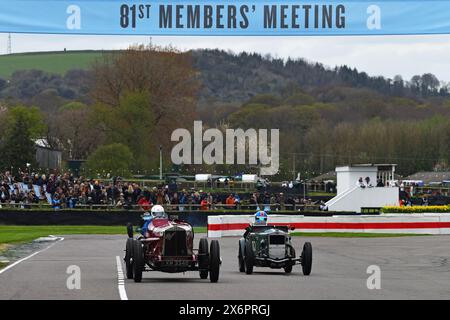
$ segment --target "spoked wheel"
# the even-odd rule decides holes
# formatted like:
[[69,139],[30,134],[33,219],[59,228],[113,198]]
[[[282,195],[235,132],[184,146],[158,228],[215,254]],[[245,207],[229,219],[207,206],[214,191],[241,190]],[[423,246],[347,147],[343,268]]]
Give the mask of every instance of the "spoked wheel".
[[252,246],[251,241],[246,241],[245,248],[245,254],[244,258],[245,266],[245,270],[246,274],[252,274],[255,260],[255,258]]
[[207,279],[209,270],[208,271],[209,267],[208,245],[208,241],[206,238],[205,238],[200,239],[198,254],[199,253],[198,261],[199,259],[199,274],[201,279]]
[[135,241],[131,238],[128,238],[126,244],[125,255],[124,262],[125,260],[126,272],[127,279],[132,279],[133,277],[133,241]]
[[209,272],[210,280],[213,284],[217,282],[219,278],[220,266],[221,262],[220,257],[220,249],[219,242],[216,240],[212,240],[211,243],[210,247],[209,262]]
[[312,268],[312,246],[310,242],[306,242],[303,247],[301,263],[302,265],[303,274],[306,275],[310,275]]
[[238,258],[239,272],[245,272],[245,263],[243,254],[244,250],[243,243],[240,239],[239,243]]
[[140,241],[136,240],[134,240],[133,253],[133,266],[134,278],[134,282],[141,282],[142,279],[142,275],[144,267],[144,254],[142,245]]

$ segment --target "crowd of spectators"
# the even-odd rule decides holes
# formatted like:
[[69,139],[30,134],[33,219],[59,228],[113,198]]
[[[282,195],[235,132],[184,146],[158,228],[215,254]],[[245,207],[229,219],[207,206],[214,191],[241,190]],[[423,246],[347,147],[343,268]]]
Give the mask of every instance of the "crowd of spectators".
[[34,206],[45,205],[55,208],[53,209],[107,206],[120,209],[132,209],[149,210],[153,204],[161,204],[174,211],[193,210],[236,209],[249,209],[294,210],[296,205],[312,205],[312,200],[281,193],[258,192],[242,194],[234,193],[214,193],[193,189],[185,189],[179,190],[176,182],[163,185],[148,187],[138,183],[125,181],[119,177],[107,180],[88,179],[83,177],[76,177],[70,173],[52,174],[48,175],[23,172],[14,175],[7,171],[0,174],[0,206],[7,204],[23,208],[30,208]]

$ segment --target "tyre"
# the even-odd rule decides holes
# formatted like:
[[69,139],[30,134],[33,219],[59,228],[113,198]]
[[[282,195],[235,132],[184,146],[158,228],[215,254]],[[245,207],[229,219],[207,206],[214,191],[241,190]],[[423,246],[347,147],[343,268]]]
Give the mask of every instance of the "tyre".
[[246,274],[252,274],[255,261],[255,258],[253,250],[251,241],[249,239],[245,244],[245,254],[244,258],[245,266],[245,270]]
[[288,274],[292,272],[292,268],[293,268],[291,264],[290,266],[288,266],[284,267],[285,274],[286,273]]
[[243,243],[245,243],[245,241],[239,240],[238,254],[238,258],[239,272],[245,272],[245,263],[243,254],[244,250]]
[[124,262],[125,260],[126,271],[126,275],[127,279],[132,279],[133,277],[133,241],[135,241],[131,238],[128,238],[126,244],[125,255]]
[[133,266],[134,278],[134,282],[141,282],[142,279],[142,275],[144,267],[144,254],[142,245],[140,241],[136,240],[134,240],[133,253]]
[[302,266],[303,274],[306,275],[310,275],[312,268],[312,246],[310,242],[306,242],[303,247],[302,256]]
[[129,238],[133,238],[133,227],[131,223],[127,223],[127,234]]
[[209,271],[209,257],[208,244],[208,240],[205,238],[200,239],[198,254],[199,253],[198,259],[199,261],[199,274],[201,279],[207,279]]
[[217,282],[219,278],[220,266],[221,262],[220,257],[220,248],[218,240],[212,240],[211,243],[210,247],[209,262],[209,272],[210,282],[215,283]]

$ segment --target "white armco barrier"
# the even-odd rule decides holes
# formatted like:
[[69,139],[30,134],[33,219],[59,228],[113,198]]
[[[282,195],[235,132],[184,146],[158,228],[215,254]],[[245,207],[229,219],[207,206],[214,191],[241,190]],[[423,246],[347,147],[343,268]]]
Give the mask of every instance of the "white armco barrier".
[[[269,215],[268,223],[275,225],[285,225],[295,228],[295,232],[345,232],[368,233],[400,233],[423,234],[450,234],[450,213],[426,213],[422,214],[394,214],[347,216],[342,215],[338,216],[324,217],[307,217],[300,215]],[[254,220],[254,215],[220,215],[220,216],[208,216],[208,237],[241,236],[244,232],[246,227],[250,225]]]

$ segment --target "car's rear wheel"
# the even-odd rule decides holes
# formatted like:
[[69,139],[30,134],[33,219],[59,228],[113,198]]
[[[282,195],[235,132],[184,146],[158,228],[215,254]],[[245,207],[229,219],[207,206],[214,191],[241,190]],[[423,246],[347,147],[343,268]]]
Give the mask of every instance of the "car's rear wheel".
[[292,268],[293,268],[291,264],[290,266],[288,266],[284,267],[285,274],[286,273],[288,274],[292,272]]
[[208,246],[208,240],[205,238],[200,239],[198,254],[199,253],[198,259],[199,261],[199,274],[201,279],[207,279],[209,270],[208,271],[209,267]]
[[131,238],[128,238],[126,244],[125,255],[124,262],[125,260],[126,272],[127,279],[132,279],[133,277],[133,241],[135,241]]
[[131,223],[127,223],[127,234],[129,238],[133,238],[133,227]]
[[136,240],[134,240],[133,253],[133,266],[134,278],[134,282],[141,282],[142,278],[142,275],[144,267],[144,253],[142,245],[140,241]]
[[209,272],[210,280],[213,284],[217,282],[219,278],[220,266],[221,262],[220,257],[220,249],[219,242],[216,240],[212,240],[211,243],[210,247],[209,262]]
[[252,274],[255,261],[255,258],[253,250],[251,241],[246,241],[245,248],[245,254],[244,258],[245,266],[245,270],[246,274]]
[[239,240],[239,245],[238,258],[239,272],[245,272],[245,263],[243,254],[244,250],[243,243],[245,243],[241,240]]
[[302,260],[301,258],[302,264],[303,275],[310,275],[312,268],[312,246],[310,242],[306,242],[303,247],[302,256]]

